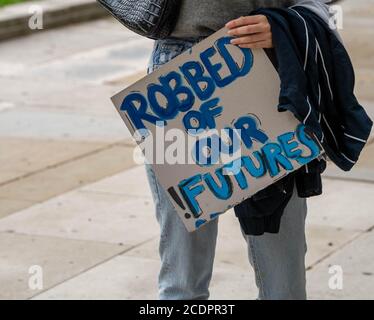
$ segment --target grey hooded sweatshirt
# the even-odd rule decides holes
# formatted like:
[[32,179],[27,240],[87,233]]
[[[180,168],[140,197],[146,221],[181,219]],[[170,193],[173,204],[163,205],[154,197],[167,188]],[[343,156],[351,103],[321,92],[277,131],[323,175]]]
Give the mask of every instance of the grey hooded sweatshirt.
[[182,1],[180,14],[175,27],[170,37],[183,38],[192,38],[204,36],[208,36],[223,27],[229,21],[244,15],[248,15],[253,10],[262,7],[287,7],[295,4],[304,6],[318,14],[327,21],[329,17],[328,7],[323,0],[179,0]]

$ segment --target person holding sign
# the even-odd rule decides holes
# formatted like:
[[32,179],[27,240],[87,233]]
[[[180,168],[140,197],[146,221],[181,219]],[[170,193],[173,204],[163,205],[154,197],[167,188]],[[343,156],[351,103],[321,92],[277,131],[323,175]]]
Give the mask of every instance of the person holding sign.
[[[180,14],[174,29],[169,38],[156,41],[148,69],[149,73],[188,49],[201,40],[224,26],[228,29],[229,35],[234,37],[231,44],[244,48],[273,48],[272,30],[265,15],[245,16],[251,11],[260,7],[285,7],[297,4],[309,8],[327,20],[329,16],[328,8],[322,0],[312,0],[288,1],[276,0],[268,1],[236,0],[182,0]],[[218,228],[218,220],[212,221],[196,231],[189,233],[178,216],[164,189],[159,183],[150,165],[146,165],[146,169],[155,204],[157,217],[161,230],[160,245],[161,267],[159,278],[159,299],[207,299],[209,295],[209,284],[211,279]],[[290,198],[286,201],[278,233],[266,233],[256,236],[243,234],[247,243],[249,260],[254,269],[259,293],[259,299],[306,299],[305,260],[306,247],[305,230],[305,220],[307,212],[306,200],[299,197],[295,190],[291,189]]]

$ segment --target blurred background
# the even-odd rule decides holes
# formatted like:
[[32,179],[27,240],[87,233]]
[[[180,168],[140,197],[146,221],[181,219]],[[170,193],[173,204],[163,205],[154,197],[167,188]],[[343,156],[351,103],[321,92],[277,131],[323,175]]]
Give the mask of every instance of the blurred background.
[[[111,17],[94,0],[46,0],[42,1],[0,0],[0,299],[157,299],[158,249],[158,226],[154,217],[154,209],[143,166],[136,166],[133,159],[134,143],[110,100],[111,96],[145,75],[153,41],[132,33]],[[308,243],[307,267],[309,299],[374,299],[374,145],[372,136],[358,164],[351,173],[343,173],[330,165],[324,176],[324,195],[310,200],[307,225]],[[368,113],[374,119],[374,0],[346,0],[339,2],[343,16],[341,33],[356,70],[356,94]],[[256,289],[253,273],[247,261],[246,249],[238,223],[231,211],[220,218],[220,230],[211,293],[212,299],[255,299]]]

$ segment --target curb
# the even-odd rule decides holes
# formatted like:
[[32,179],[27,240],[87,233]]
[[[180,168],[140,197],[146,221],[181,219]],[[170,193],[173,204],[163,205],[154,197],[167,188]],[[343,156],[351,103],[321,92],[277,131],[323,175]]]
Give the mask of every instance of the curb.
[[[10,5],[0,9],[0,41],[1,41],[50,29],[74,23],[88,21],[104,17],[109,17],[110,15],[103,7],[94,0],[72,0],[68,1],[64,0],[63,2],[54,0],[49,0],[45,1],[32,1],[14,5]],[[39,6],[43,11],[43,29],[32,30],[29,26],[29,21],[33,14],[29,11],[31,6]]]

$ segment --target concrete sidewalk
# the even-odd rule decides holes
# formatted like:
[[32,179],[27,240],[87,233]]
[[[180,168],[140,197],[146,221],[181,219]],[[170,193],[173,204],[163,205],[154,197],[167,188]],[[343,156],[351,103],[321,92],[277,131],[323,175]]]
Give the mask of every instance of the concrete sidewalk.
[[[46,31],[0,43],[0,271],[1,299],[153,299],[157,297],[158,249],[158,226],[154,217],[154,209],[143,167],[136,166],[132,161],[133,144],[109,97],[144,75],[153,42],[129,32],[111,18]],[[308,286],[310,298],[329,299],[374,299],[374,210],[372,204],[374,193],[374,143],[366,148],[356,170],[344,176],[331,167],[324,178],[324,195],[310,200],[307,223],[308,243]],[[241,235],[238,223],[231,211],[220,218],[220,228],[215,266],[211,289],[212,299],[252,299],[256,297],[256,289],[252,271],[246,258],[246,247]],[[343,36],[350,51],[357,73],[359,99],[366,106],[369,113],[374,117],[374,99],[371,81],[374,75],[373,46],[371,42],[374,22],[368,12],[374,9],[372,1],[343,1],[346,12]],[[342,291],[329,288],[330,266],[342,266],[344,279]],[[29,268],[36,265],[43,268],[43,289],[29,288],[30,277]]]
[[[8,263],[12,262],[12,267],[2,271],[2,276],[7,275],[6,284],[12,291],[2,291],[3,298],[72,299],[157,299],[156,281],[159,266],[158,253],[158,227],[154,218],[154,210],[143,167],[136,167],[121,173],[54,198],[4,218],[0,222],[1,241]],[[339,298],[350,299],[364,299],[373,298],[373,263],[374,253],[372,249],[374,234],[368,226],[374,226],[374,218],[371,207],[371,197],[374,192],[374,184],[336,181],[325,179],[325,195],[309,201],[308,226],[308,243],[309,251],[307,256],[309,297],[319,299]],[[253,273],[248,264],[245,244],[242,238],[237,220],[231,211],[220,218],[220,229],[214,273],[211,290],[213,299],[254,299],[256,295]],[[43,265],[46,291],[40,293],[25,289],[28,275],[25,271],[30,264]],[[329,288],[329,268],[333,265],[340,265],[344,271],[344,289],[335,291]],[[20,255],[21,250],[27,254]]]
[[109,16],[109,13],[95,0],[38,0],[36,1],[31,1],[0,7],[0,41],[3,40],[34,33],[40,31],[30,28],[29,21],[34,21],[33,17],[36,17],[39,13],[43,20],[43,30],[63,26],[74,23],[92,20]]

